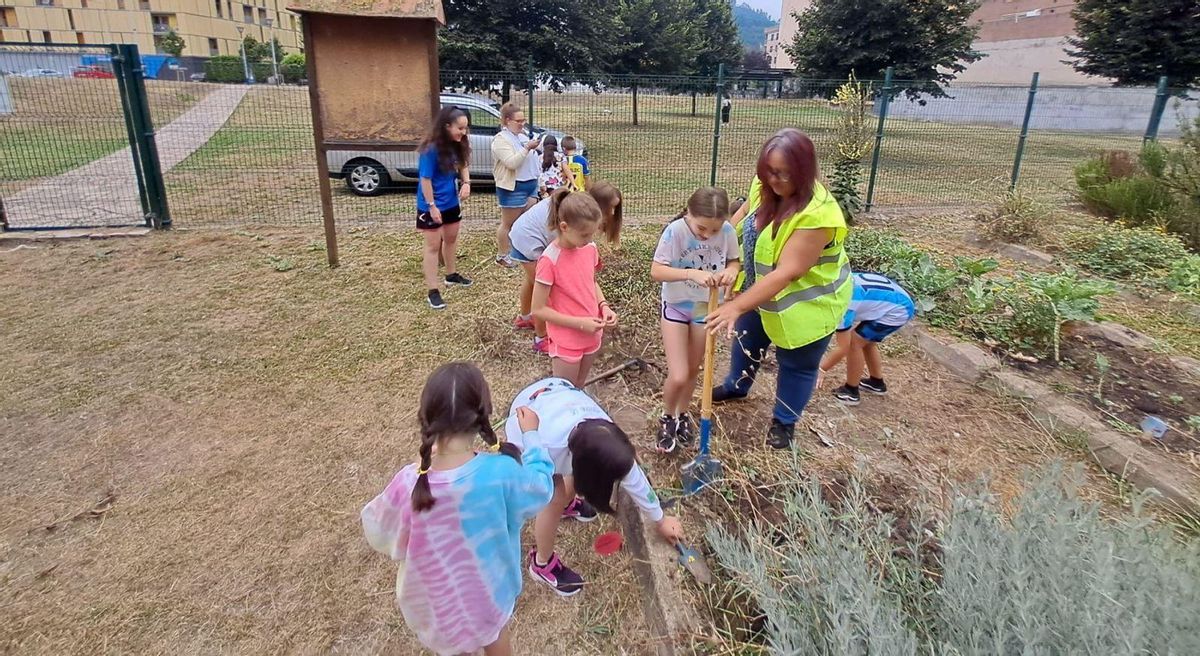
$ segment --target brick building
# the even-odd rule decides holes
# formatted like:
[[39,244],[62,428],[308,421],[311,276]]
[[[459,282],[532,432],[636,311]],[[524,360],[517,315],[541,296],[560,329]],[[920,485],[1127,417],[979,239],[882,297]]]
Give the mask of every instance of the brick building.
[[1076,0],[983,0],[980,8],[972,17],[981,25],[974,47],[989,56],[969,66],[959,77],[959,81],[1027,84],[1034,71],[1039,72],[1042,84],[1103,84],[1106,80],[1083,76],[1061,61],[1066,59],[1067,37],[1074,33],[1074,20],[1070,15]]

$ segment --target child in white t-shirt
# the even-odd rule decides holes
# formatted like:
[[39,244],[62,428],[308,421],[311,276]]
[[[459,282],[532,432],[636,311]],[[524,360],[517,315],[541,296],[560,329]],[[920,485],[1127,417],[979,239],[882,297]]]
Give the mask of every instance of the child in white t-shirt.
[[678,443],[689,444],[694,437],[694,428],[687,412],[695,387],[696,378],[703,360],[706,335],[704,327],[711,287],[730,287],[740,271],[740,255],[734,229],[729,222],[729,199],[724,189],[705,186],[693,193],[684,212],[665,228],[655,252],[651,272],[654,280],[662,283],[661,327],[669,372],[663,388],[664,408],[657,440],[657,449],[663,453],[672,453]]

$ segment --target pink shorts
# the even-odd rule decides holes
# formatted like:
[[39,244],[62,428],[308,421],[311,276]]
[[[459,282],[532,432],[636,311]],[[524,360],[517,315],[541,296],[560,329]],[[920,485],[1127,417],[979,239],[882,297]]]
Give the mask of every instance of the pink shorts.
[[548,353],[549,357],[561,359],[565,362],[573,364],[580,362],[583,357],[595,354],[599,351],[602,345],[602,332],[596,332],[594,344],[590,345],[585,348],[569,348],[560,346],[552,339],[549,340],[549,344]]

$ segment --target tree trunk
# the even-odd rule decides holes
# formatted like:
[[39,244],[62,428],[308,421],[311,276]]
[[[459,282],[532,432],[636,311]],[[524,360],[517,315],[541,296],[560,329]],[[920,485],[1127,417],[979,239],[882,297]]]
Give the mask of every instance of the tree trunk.
[[632,101],[633,121],[633,125],[638,126],[638,89],[637,82],[635,79],[632,84]]
[[691,113],[693,117],[697,115],[697,93],[694,89],[691,94],[692,105],[691,109]]

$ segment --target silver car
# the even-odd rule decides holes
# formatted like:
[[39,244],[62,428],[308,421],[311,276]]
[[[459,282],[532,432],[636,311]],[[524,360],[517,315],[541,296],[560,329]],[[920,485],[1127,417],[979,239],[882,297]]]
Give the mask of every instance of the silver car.
[[[330,178],[345,180],[350,191],[359,196],[375,196],[381,194],[390,184],[402,182],[414,183],[418,181],[418,152],[400,152],[331,150],[326,153]],[[467,112],[470,126],[469,135],[471,150],[470,174],[473,182],[489,184],[494,182],[491,142],[501,128],[500,103],[481,95],[453,93],[441,93],[440,98],[441,107],[452,105]],[[560,140],[566,135],[560,131],[528,125],[527,128],[533,136],[546,132]],[[586,150],[581,140],[577,139],[578,150],[586,156]]]

